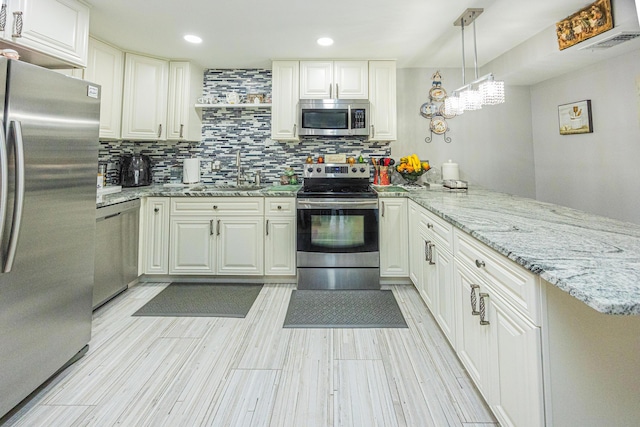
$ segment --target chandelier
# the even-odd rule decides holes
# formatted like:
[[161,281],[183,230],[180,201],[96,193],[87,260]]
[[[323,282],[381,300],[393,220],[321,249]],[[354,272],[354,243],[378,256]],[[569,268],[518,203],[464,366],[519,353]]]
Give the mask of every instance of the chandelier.
[[[444,107],[446,114],[453,114],[458,115],[462,114],[466,111],[471,111],[480,109],[485,105],[493,105],[500,104],[505,102],[504,81],[496,81],[492,73],[478,78],[477,52],[476,39],[475,19],[483,12],[483,8],[469,8],[454,22],[454,26],[460,26],[462,37],[462,76],[463,86],[455,90],[450,96],[445,99]],[[470,24],[473,24],[473,38],[475,79],[466,85],[465,66],[465,52],[464,27]]]

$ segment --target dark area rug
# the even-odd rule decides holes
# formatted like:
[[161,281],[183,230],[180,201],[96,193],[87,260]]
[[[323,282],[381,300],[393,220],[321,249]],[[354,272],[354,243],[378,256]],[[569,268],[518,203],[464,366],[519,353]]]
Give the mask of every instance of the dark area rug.
[[283,327],[288,328],[408,328],[406,322],[391,290],[293,290]]
[[136,312],[132,316],[173,316],[196,317],[224,317],[245,318],[261,289],[263,285],[243,285],[200,283],[172,283]]

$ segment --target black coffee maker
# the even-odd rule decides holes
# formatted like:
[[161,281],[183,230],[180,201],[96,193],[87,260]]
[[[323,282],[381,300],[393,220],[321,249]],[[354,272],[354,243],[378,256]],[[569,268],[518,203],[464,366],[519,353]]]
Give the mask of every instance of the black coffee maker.
[[126,154],[121,157],[120,166],[120,182],[123,187],[135,187],[152,185],[151,159],[148,156],[140,154]]

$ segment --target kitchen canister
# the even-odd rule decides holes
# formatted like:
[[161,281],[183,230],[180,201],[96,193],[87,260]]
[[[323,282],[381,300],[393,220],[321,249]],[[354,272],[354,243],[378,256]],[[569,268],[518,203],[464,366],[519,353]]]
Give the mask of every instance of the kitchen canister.
[[198,183],[200,180],[200,158],[190,158],[184,160],[183,165],[183,183],[188,184]]
[[460,180],[459,173],[459,168],[457,163],[453,163],[451,159],[447,160],[449,161],[442,164],[442,180]]

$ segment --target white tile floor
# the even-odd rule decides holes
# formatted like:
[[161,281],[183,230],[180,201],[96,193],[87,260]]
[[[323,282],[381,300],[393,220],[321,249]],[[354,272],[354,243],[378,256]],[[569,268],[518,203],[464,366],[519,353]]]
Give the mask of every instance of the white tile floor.
[[94,314],[93,333],[88,354],[65,371],[6,423],[10,426],[304,426],[456,426],[490,425],[496,422],[414,288],[406,285],[391,287],[409,325],[409,329],[282,329],[282,325],[293,285],[265,285],[246,319],[213,318],[132,317],[131,314],[164,288],[167,284],[145,283],[134,287]]

